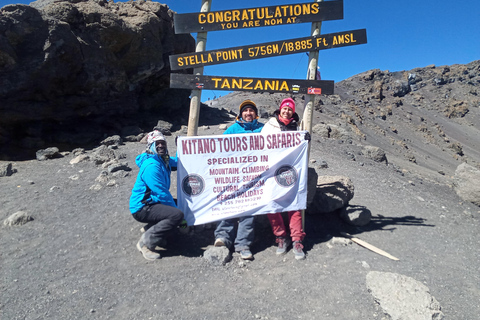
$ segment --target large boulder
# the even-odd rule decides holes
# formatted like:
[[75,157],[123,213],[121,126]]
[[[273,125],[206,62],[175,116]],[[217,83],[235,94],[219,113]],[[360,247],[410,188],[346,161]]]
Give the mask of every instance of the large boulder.
[[3,177],[10,176],[16,172],[16,171],[17,170],[12,168],[12,163],[6,162],[0,162],[0,177]]
[[466,163],[461,163],[457,168],[455,172],[454,181],[454,188],[458,196],[464,200],[472,203],[480,207],[480,170]]
[[368,158],[369,158],[377,162],[387,162],[387,160],[385,152],[381,149],[377,147],[373,146],[365,146],[362,151],[363,155],[364,155]]
[[319,176],[317,181],[316,192],[312,203],[308,208],[309,214],[326,213],[333,212],[347,206],[354,195],[354,186],[350,178],[343,176]]
[[340,209],[340,218],[347,223],[354,226],[364,226],[370,223],[371,219],[372,219],[372,215],[370,210],[363,206],[357,206],[350,206],[344,207]]
[[396,320],[405,320],[409,319],[422,320],[441,320],[444,316],[439,303],[431,294],[429,288],[422,283],[412,278],[399,274],[387,272],[370,271],[366,277],[366,282],[367,288],[389,319]]
[[7,226],[20,226],[34,220],[33,217],[32,217],[25,212],[23,211],[18,211],[10,216],[6,219],[4,221],[4,225]]
[[[116,2],[103,0],[40,0],[27,5],[8,5],[0,9],[0,114],[0,158],[26,148],[37,149],[56,143],[88,143],[119,132],[123,126],[134,124],[152,128],[160,116],[167,119],[188,113],[190,90],[169,89],[170,68],[169,55],[195,51],[195,42],[191,35],[175,35],[173,25],[173,13],[166,5],[151,1]],[[143,123],[138,123],[139,119],[148,119]]]

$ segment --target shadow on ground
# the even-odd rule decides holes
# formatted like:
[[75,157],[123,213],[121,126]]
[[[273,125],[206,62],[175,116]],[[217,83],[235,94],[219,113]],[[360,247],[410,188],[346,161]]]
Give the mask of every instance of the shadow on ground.
[[[304,241],[304,250],[307,252],[312,249],[314,245],[329,241],[333,237],[343,237],[341,233],[347,233],[353,235],[357,235],[367,232],[379,230],[394,231],[398,225],[403,225],[421,227],[434,227],[434,225],[427,224],[425,219],[413,216],[393,217],[377,216],[372,218],[369,224],[363,227],[358,227],[348,224],[341,219],[338,211],[318,214],[305,214],[305,231],[307,235]],[[161,251],[162,256],[166,257],[181,255],[187,257],[197,257],[202,256],[207,247],[213,245],[215,239],[214,237],[215,223],[191,227],[187,230],[179,229],[167,239],[167,245]],[[255,239],[251,249],[254,254],[261,252],[275,245],[275,238],[266,215],[255,216]],[[284,215],[284,222],[289,220]]]

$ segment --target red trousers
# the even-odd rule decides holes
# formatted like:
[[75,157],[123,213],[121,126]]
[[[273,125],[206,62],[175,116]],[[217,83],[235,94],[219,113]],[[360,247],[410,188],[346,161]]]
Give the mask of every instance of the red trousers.
[[[300,211],[288,211],[289,219],[290,234],[293,241],[302,241],[306,235],[302,228],[302,217]],[[287,234],[284,222],[281,213],[274,213],[270,214],[267,214],[269,220],[271,224],[272,230],[276,237],[287,237]]]

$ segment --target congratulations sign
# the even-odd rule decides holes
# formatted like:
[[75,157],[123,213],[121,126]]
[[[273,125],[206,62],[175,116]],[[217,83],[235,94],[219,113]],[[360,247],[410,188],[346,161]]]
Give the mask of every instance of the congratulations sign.
[[304,138],[305,132],[283,132],[268,135],[256,134],[243,134],[212,136],[180,137],[177,144],[178,166],[177,193],[178,207],[182,210],[189,225],[197,225],[236,217],[306,209],[308,142]]
[[311,22],[318,21],[343,19],[343,0],[339,1],[331,1],[307,3],[284,5],[265,7],[206,12],[196,13],[174,14],[175,33],[185,33],[215,31],[259,27]]

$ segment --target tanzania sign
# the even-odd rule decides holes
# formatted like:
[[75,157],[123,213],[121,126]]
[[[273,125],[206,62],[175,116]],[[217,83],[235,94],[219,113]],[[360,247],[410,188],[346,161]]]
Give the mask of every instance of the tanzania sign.
[[178,206],[185,214],[188,225],[197,225],[235,217],[306,209],[307,190],[308,143],[305,139],[305,132],[291,131],[272,134],[242,134],[211,136],[179,137],[177,146],[178,162],[177,192]]
[[221,90],[232,91],[243,91],[266,92],[300,93],[305,94],[334,94],[334,81],[324,80],[307,80],[285,79],[261,78],[239,77],[205,76],[186,74],[179,74],[171,73],[170,78],[170,88],[192,89],[190,90],[199,89]]
[[291,24],[343,19],[343,1],[329,1],[295,4],[264,7],[195,13],[179,14],[174,14],[174,24],[176,33],[187,33],[226,30]]
[[333,48],[363,44],[367,43],[366,30],[364,29],[355,30],[294,39],[237,47],[208,51],[175,55],[170,55],[170,65],[172,70],[184,69],[239,61],[250,60],[297,53],[315,51]]

